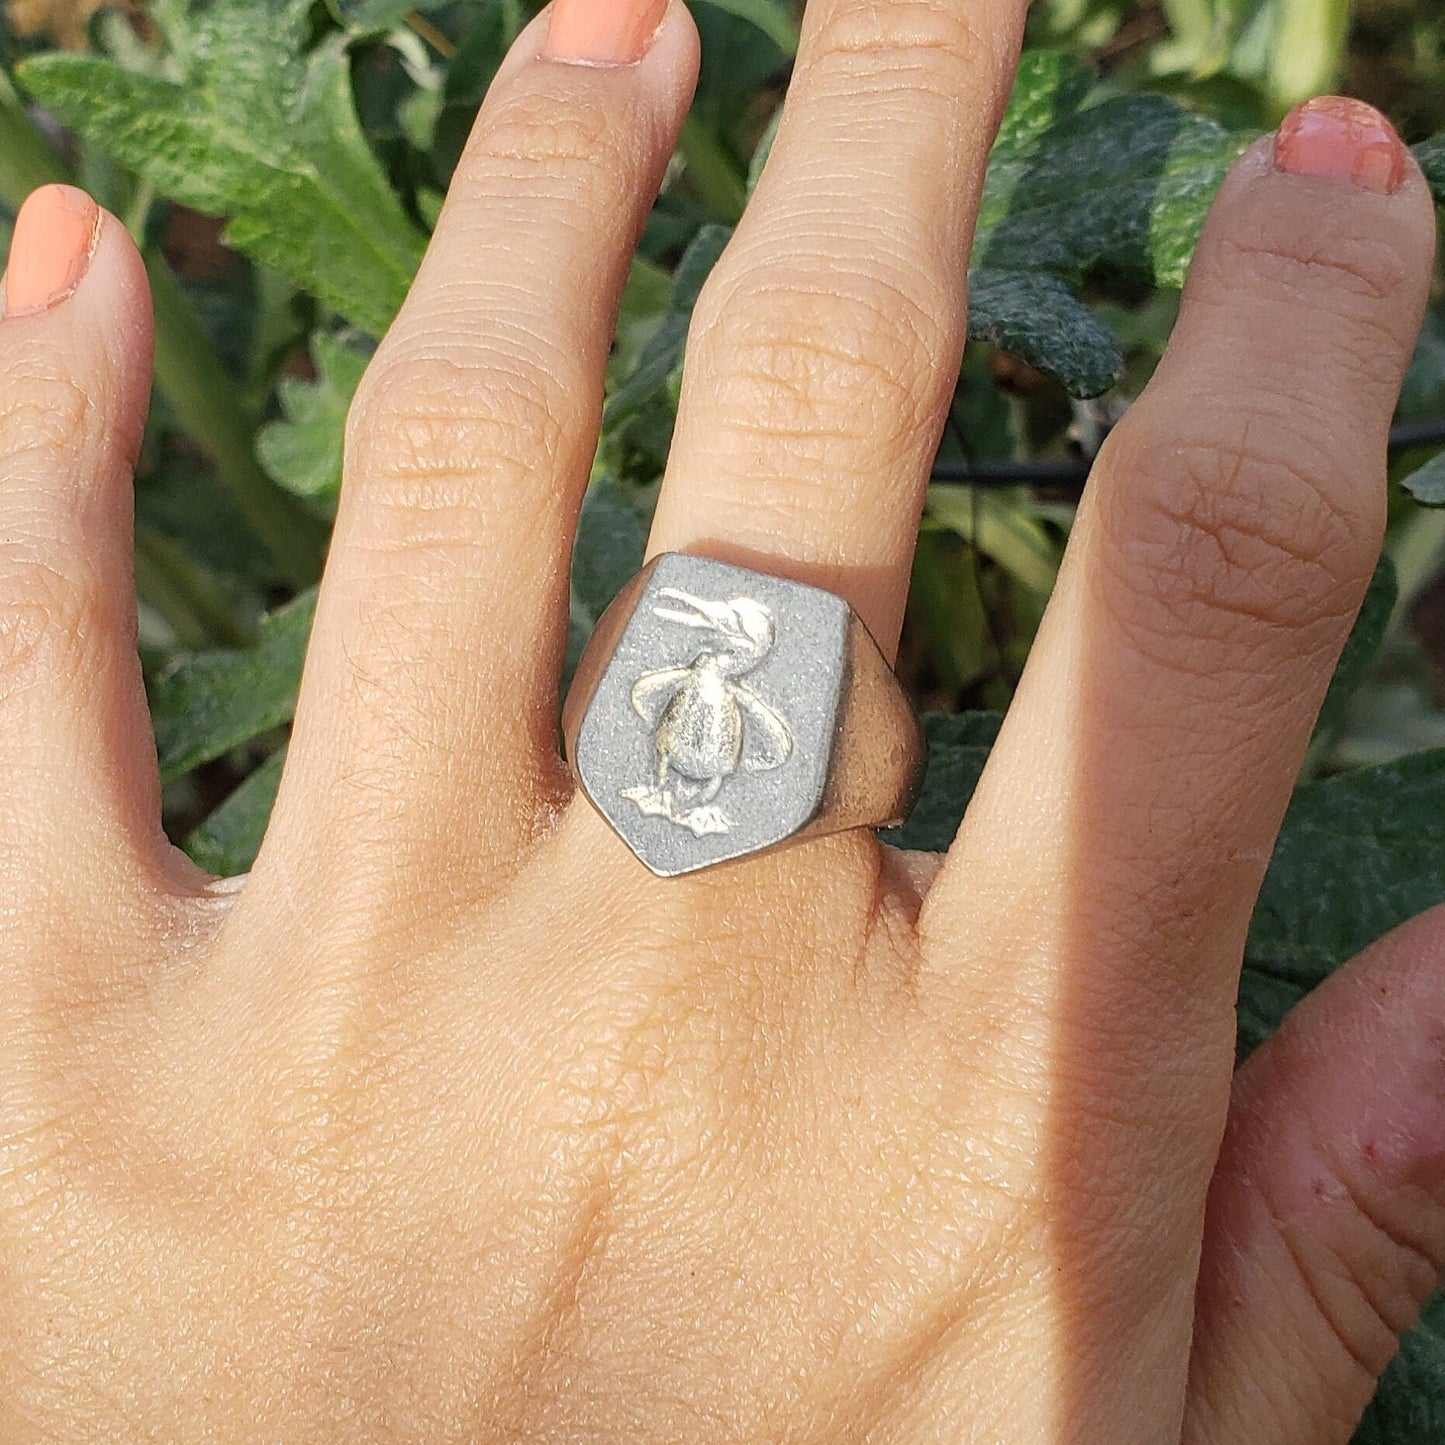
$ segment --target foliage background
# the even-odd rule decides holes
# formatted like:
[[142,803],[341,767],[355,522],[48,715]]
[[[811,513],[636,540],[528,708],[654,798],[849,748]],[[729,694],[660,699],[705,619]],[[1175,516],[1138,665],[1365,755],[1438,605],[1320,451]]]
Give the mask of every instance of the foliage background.
[[[157,397],[136,484],[140,639],[172,834],[202,864],[225,874],[249,867],[274,795],[339,478],[343,416],[370,351],[404,296],[473,116],[506,46],[537,7],[521,0],[7,0],[0,14],[0,244],[27,190],[49,179],[77,178],[127,221],[143,245],[157,304]],[[926,794],[901,841],[946,847],[1008,703],[1057,571],[1087,458],[1148,377],[1168,335],[1184,270],[1209,198],[1236,152],[1305,95],[1342,87],[1392,114],[1445,202],[1445,21],[1433,2],[1350,0],[1040,0],[1018,86],[991,163],[971,281],[971,333],[921,537],[899,669],[925,711],[931,748]],[[1253,921],[1240,1004],[1241,1050],[1266,1037],[1288,1007],[1367,941],[1445,895],[1445,509],[1445,307],[1439,286],[1401,405],[1388,548],[1325,708]],[[639,558],[671,428],[689,310],[761,168],[797,38],[792,0],[693,0],[705,50],[700,91],[629,281],[611,366],[603,435],[574,562],[571,657]],[[1436,1445],[1445,1438],[1445,1296],[1407,1340],[1357,1438],[1366,1445]]]

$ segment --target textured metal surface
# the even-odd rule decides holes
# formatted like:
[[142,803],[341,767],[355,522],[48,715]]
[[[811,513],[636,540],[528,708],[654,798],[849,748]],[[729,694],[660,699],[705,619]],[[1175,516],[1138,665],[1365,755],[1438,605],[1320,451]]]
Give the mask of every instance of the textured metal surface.
[[[667,554],[648,565],[604,616],[579,665],[564,717],[569,762],[588,798],[648,868],[671,877],[773,847],[799,834],[890,820],[915,781],[920,751],[916,726],[896,681],[846,603],[829,592],[686,554]],[[879,704],[859,709],[859,698],[882,698]],[[863,730],[881,733],[874,746]],[[847,777],[837,768],[848,757]]]

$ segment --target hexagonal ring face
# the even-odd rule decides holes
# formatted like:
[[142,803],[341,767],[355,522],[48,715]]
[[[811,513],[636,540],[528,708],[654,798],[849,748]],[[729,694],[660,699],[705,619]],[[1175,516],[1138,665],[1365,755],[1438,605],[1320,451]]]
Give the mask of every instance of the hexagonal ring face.
[[822,806],[847,674],[850,610],[843,600],[826,591],[699,557],[667,553],[650,568],[597,679],[574,737],[572,767],[592,802],[645,865],[660,876],[674,876],[773,847],[805,828]]

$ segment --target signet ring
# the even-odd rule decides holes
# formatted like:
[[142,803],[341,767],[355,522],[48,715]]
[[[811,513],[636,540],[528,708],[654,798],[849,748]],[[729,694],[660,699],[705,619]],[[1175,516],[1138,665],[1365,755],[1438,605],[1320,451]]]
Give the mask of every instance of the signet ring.
[[910,702],[872,636],[846,601],[826,590],[691,554],[669,553],[654,558],[628,583],[599,621],[580,659],[564,707],[563,728],[569,768],[585,796],[644,865],[661,878],[681,875],[813,837],[864,826],[889,827],[903,822],[917,793],[924,754],[922,732]]

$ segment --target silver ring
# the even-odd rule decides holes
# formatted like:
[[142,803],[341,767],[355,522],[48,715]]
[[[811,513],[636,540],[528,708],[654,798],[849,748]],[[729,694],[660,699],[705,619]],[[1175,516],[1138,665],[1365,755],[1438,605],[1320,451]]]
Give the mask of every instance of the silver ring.
[[672,552],[657,557],[630,581],[598,623],[577,667],[564,709],[563,728],[571,774],[594,806],[651,872],[667,878],[762,852],[792,841],[863,826],[895,826],[905,819],[916,796],[925,751],[916,713],[874,640],[846,601],[825,590],[697,556]]

